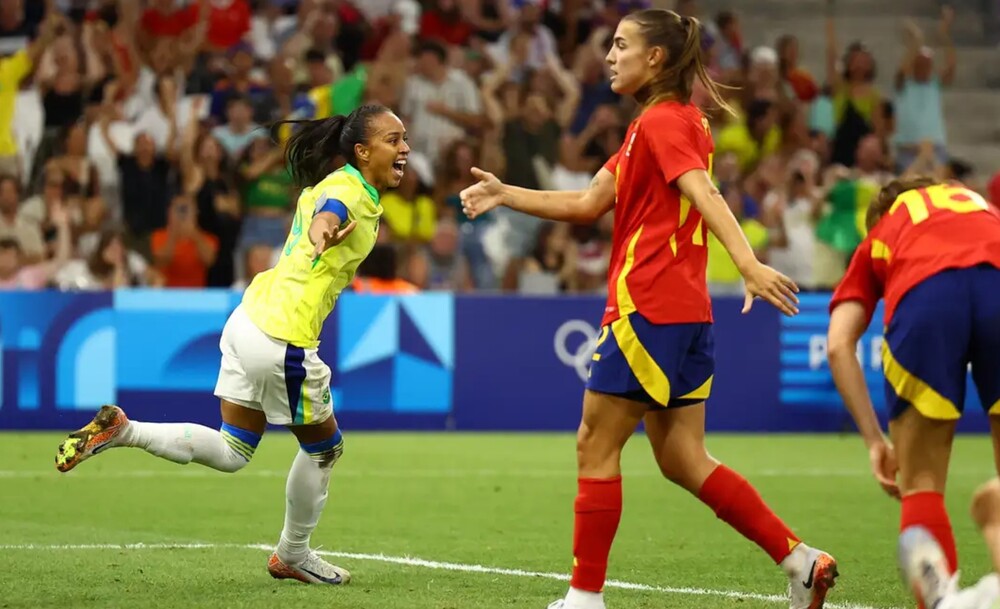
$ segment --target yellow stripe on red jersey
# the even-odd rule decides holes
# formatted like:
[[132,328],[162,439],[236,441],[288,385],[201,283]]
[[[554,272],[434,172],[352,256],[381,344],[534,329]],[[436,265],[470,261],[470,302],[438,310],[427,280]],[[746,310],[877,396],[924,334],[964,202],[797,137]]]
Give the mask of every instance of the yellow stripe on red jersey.
[[927,278],[946,269],[966,268],[986,263],[1000,268],[1000,213],[975,192],[957,185],[940,184],[905,192],[899,196],[890,209],[873,228],[858,248],[830,303],[830,310],[845,301],[858,301],[864,306],[870,319],[880,298],[885,298],[885,325],[889,323],[898,303],[908,291]]
[[630,125],[621,149],[603,166],[616,176],[616,200],[608,285],[608,300],[602,324],[607,324],[636,310],[653,324],[712,322],[712,315],[705,275],[707,262],[707,229],[700,214],[681,193],[675,181],[690,170],[710,171],[714,146],[706,118],[695,105],[668,101],[649,108]]

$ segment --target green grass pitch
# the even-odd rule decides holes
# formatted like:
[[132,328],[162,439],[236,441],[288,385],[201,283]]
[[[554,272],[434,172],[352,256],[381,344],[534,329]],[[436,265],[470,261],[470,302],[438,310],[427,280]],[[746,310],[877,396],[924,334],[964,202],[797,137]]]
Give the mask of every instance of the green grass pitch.
[[[568,574],[575,488],[574,439],[570,434],[347,434],[345,455],[334,470],[328,504],[312,543],[324,550],[364,555],[332,559],[352,571],[354,581],[347,587],[320,587],[270,579],[265,569],[267,550],[254,544],[274,544],[282,524],[284,479],[296,446],[290,434],[267,434],[251,465],[235,475],[219,474],[196,465],[176,466],[132,449],[115,449],[95,457],[66,476],[55,471],[53,458],[60,434],[0,433],[0,542],[4,565],[0,583],[0,608],[225,607],[321,607],[325,609],[541,609],[564,592],[566,582],[529,572]],[[797,533],[811,544],[832,552],[840,562],[841,579],[829,598],[834,607],[909,607],[894,564],[899,505],[883,495],[867,472],[866,455],[857,437],[712,435],[708,445],[714,455],[744,474]],[[606,598],[611,609],[779,608],[787,580],[761,551],[734,533],[697,500],[659,478],[644,437],[634,437],[623,457],[625,509],[611,558],[610,579],[641,585],[639,589],[608,588]],[[988,571],[987,555],[968,516],[968,501],[976,485],[992,474],[991,444],[985,437],[962,437],[957,440],[948,495],[966,585]],[[404,564],[406,556],[431,562]],[[475,569],[475,565],[518,572]]]

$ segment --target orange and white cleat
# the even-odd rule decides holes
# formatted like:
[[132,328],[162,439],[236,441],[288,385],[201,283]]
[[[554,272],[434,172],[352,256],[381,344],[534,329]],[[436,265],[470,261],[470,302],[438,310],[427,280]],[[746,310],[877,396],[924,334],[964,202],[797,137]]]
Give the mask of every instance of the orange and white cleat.
[[800,573],[790,576],[790,584],[789,591],[791,599],[790,609],[823,609],[828,591],[835,586],[835,580],[839,574],[836,560],[828,553],[812,548],[807,548],[807,554],[805,560],[806,568]]
[[305,583],[323,583],[333,585],[343,585],[350,582],[351,576],[348,571],[326,561],[313,551],[310,551],[302,562],[293,566],[288,565],[279,558],[276,552],[272,554],[268,561],[267,570],[274,579],[293,579]]
[[61,472],[68,472],[81,462],[110,446],[112,440],[120,434],[127,426],[129,421],[123,410],[117,406],[111,405],[104,405],[99,411],[92,421],[82,428],[70,434],[67,438],[59,447],[55,460],[57,469]]

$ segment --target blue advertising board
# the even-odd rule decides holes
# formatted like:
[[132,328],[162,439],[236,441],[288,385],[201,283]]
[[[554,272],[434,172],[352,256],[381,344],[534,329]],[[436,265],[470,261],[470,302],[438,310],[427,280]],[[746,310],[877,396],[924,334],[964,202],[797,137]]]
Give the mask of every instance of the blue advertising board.
[[[598,297],[455,296],[446,292],[399,296],[343,295],[322,333],[319,355],[334,370],[331,391],[340,423],[347,429],[575,430],[604,301]],[[133,418],[154,421],[191,421],[218,426],[218,401],[213,395],[220,359],[219,339],[228,315],[239,304],[240,293],[223,290],[126,290],[112,293],[0,292],[0,429],[70,429],[84,423],[102,403],[120,403]],[[716,378],[707,414],[709,430],[753,432],[829,432],[854,430],[832,382],[826,360],[827,294],[805,294],[798,317],[787,318],[760,302],[746,315],[741,314],[742,298],[715,299]],[[876,408],[884,409],[879,310],[872,327],[859,344],[859,354]],[[984,431],[989,424],[971,390],[960,430]]]

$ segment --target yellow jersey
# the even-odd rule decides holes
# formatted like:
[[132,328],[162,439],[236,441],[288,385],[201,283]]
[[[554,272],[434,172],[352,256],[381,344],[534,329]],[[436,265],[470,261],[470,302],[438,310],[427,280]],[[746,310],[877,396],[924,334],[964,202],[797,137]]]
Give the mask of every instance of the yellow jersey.
[[[317,348],[323,322],[330,314],[341,291],[352,282],[357,268],[375,246],[382,211],[377,190],[367,183],[359,171],[350,164],[329,175],[316,186],[304,189],[299,197],[291,228],[280,257],[275,267],[256,276],[243,294],[242,306],[253,323],[269,336],[303,348]],[[357,221],[357,226],[343,242],[330,248],[314,263],[313,256],[315,247],[308,235],[313,217],[328,199],[342,202],[348,211],[348,221]]]
[[17,154],[18,148],[12,129],[15,113],[16,100],[21,82],[31,71],[33,66],[27,51],[22,50],[7,58],[0,59],[0,127],[0,156],[12,156]]

